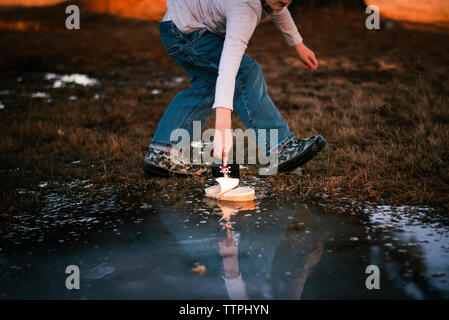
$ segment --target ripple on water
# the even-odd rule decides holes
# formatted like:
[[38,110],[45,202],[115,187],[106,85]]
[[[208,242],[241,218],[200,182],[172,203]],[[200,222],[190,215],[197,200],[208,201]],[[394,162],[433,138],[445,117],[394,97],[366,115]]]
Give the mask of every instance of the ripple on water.
[[[444,218],[435,209],[427,207],[409,206],[393,206],[387,205],[371,206],[365,207],[365,213],[369,214],[369,218],[373,228],[378,230],[391,232],[382,238],[385,247],[399,253],[407,254],[408,248],[419,247],[426,266],[424,273],[427,280],[434,286],[442,290],[448,291],[449,274],[447,272],[449,269],[449,227],[442,222]],[[410,284],[410,291],[414,297],[418,299],[424,295],[416,285]]]
[[[106,195],[102,198],[98,198],[92,199],[91,193],[87,191],[94,185],[88,184],[89,180],[82,180],[76,179],[67,183],[56,181],[52,182],[43,181],[39,183],[38,188],[46,188],[50,185],[57,188],[61,186],[64,190],[64,194],[56,191],[42,194],[43,204],[40,214],[28,212],[22,212],[13,216],[17,220],[12,224],[7,233],[3,230],[0,230],[0,239],[8,239],[16,244],[20,244],[24,240],[36,238],[38,242],[42,242],[46,238],[56,231],[64,227],[75,228],[79,227],[83,230],[87,229],[91,229],[93,225],[99,224],[107,212],[117,213],[120,209],[115,195]],[[34,191],[30,191],[24,188],[17,188],[17,192],[22,195],[27,193],[34,194]],[[67,238],[73,238],[73,234],[67,233]],[[82,191],[78,191],[75,187],[82,187]],[[71,188],[68,193],[64,188],[67,187]]]
[[90,280],[95,280],[104,278],[110,275],[116,271],[116,267],[113,266],[105,262],[104,262],[100,264],[87,270],[83,275],[84,278]]

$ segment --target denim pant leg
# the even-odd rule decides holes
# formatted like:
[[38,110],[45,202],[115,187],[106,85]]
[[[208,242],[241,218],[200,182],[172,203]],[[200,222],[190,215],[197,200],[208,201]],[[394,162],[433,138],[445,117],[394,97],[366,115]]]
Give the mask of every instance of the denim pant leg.
[[[160,23],[161,38],[168,52],[173,59],[189,73],[192,87],[178,94],[167,109],[158,126],[151,145],[160,145],[168,147],[176,143],[169,140],[172,131],[178,128],[186,129],[192,135],[192,124],[194,120],[201,120],[203,125],[205,121],[213,112],[212,106],[215,98],[215,86],[218,73],[218,69],[224,42],[224,38],[203,29],[187,34],[182,34],[170,20]],[[270,138],[269,129],[278,129],[278,140],[273,142],[279,148],[295,137],[292,133],[268,95],[266,85],[260,65],[256,61],[245,54],[243,58],[237,75],[234,100],[234,109],[237,113],[246,127],[255,130],[255,137],[257,142],[259,129],[267,129],[266,150],[268,154],[270,148]]]
[[171,21],[159,23],[161,39],[169,54],[177,64],[183,67],[190,77],[191,87],[178,93],[172,101],[165,112],[159,123],[149,147],[164,148],[169,148],[179,141],[170,139],[172,133],[177,140],[178,138],[179,129],[186,129],[192,139],[193,135],[193,121],[201,121],[201,127],[204,127],[207,119],[213,112],[212,106],[214,101],[215,86],[213,82],[210,74],[208,75],[206,70],[192,70],[194,66],[188,54],[184,49],[189,44],[199,39],[206,30],[202,29],[188,34],[181,33]]
[[[170,147],[178,142],[179,134],[179,129],[187,130],[191,138],[193,137],[193,121],[201,121],[201,127],[204,127],[207,119],[213,112],[212,107],[214,100],[214,89],[209,83],[205,84],[199,79],[192,81],[191,87],[178,93],[172,101],[162,117],[159,123],[150,145],[152,147]],[[169,139],[173,133],[174,140]]]
[[[274,129],[278,131],[278,137],[277,141],[273,141],[273,145],[277,145],[276,148],[280,148],[295,137],[291,132],[287,123],[283,120],[281,115],[273,103],[267,92],[267,88],[260,65],[254,60],[244,53],[236,79],[234,98],[234,110],[238,115],[247,128],[254,129],[256,141],[260,144],[261,141],[257,141],[259,134],[259,129],[266,129],[266,149],[267,155],[270,150],[270,137],[269,130]],[[216,81],[219,65],[224,43],[224,38],[210,32],[206,32],[202,38],[193,46],[188,49],[197,65],[213,72]]]
[[[256,61],[247,55],[243,55],[242,61],[237,75],[234,102],[234,108],[247,128],[255,129],[256,139],[260,146],[262,141],[258,141],[260,129],[265,129],[266,137],[266,150],[267,154],[271,151],[270,142],[274,145],[275,149],[282,148],[286,143],[295,138],[294,134],[292,134],[287,124],[283,119],[280,113],[269,96],[261,67]],[[277,141],[271,141],[270,130],[277,130]]]

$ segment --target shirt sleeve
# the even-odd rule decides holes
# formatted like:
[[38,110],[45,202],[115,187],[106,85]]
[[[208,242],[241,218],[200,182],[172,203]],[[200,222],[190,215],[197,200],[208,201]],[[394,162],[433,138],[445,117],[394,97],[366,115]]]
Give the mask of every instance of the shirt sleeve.
[[248,293],[247,295],[245,284],[242,278],[241,274],[239,274],[239,276],[233,279],[229,279],[223,276],[222,277],[225,283],[226,289],[230,300],[249,300]]
[[249,40],[253,34],[256,27],[260,21],[262,10],[261,5],[257,6],[253,1],[244,0],[234,2],[234,5],[230,8],[230,12],[227,16],[226,29],[226,34],[223,48],[220,60],[215,93],[215,100],[212,108],[223,107],[233,110],[233,103],[236,78],[241,62],[244,53],[248,45]]
[[272,21],[275,25],[280,31],[290,46],[295,46],[303,41],[303,40],[289,11],[287,7],[285,7],[279,11],[275,11],[270,15]]

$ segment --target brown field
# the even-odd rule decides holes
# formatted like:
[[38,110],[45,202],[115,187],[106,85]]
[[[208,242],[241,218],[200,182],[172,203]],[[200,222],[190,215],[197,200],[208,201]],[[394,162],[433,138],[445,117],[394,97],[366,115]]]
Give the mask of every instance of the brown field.
[[[364,28],[365,10],[338,6],[329,8],[304,8],[295,12],[294,16],[307,45],[314,50],[322,65],[314,74],[302,69],[294,51],[288,47],[275,27],[270,23],[260,24],[246,52],[262,64],[271,97],[297,137],[304,137],[319,133],[328,140],[328,145],[320,155],[304,167],[302,176],[291,173],[265,179],[274,186],[273,192],[306,199],[325,199],[332,202],[350,201],[355,207],[364,203],[421,204],[433,206],[446,213],[449,208],[449,77],[449,33],[405,28],[398,23],[378,31],[369,31]],[[128,19],[82,11],[81,30],[65,30],[64,6],[46,8],[0,9],[0,101],[5,107],[0,110],[2,121],[0,128],[1,167],[0,206],[2,217],[27,211],[38,213],[42,203],[42,195],[56,189],[69,195],[74,189],[58,187],[57,182],[69,182],[75,179],[89,179],[93,185],[88,202],[113,194],[125,197],[153,197],[168,192],[165,179],[146,177],[142,169],[143,158],[159,120],[168,104],[177,92],[189,86],[188,81],[177,83],[172,81],[174,77],[186,77],[185,72],[169,58],[158,37],[157,22]],[[101,84],[92,87],[72,86],[53,88],[43,75],[48,72],[59,74],[82,73],[99,80]],[[204,178],[184,178],[182,185],[204,186]],[[45,92],[50,98],[31,98],[32,93]],[[244,128],[237,117],[233,126]],[[38,187],[41,181],[49,182],[46,188]],[[19,193],[22,188],[36,193]],[[151,94],[154,89],[162,90],[161,94]]]

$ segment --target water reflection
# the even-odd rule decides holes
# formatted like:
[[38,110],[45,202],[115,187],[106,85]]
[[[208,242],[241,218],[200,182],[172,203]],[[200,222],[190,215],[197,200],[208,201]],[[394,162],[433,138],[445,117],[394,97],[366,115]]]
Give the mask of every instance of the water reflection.
[[[448,275],[449,251],[448,228],[434,220],[423,222],[416,210],[390,207],[370,207],[358,214],[341,214],[326,205],[308,204],[290,198],[270,196],[268,191],[260,187],[254,203],[230,203],[204,198],[203,187],[184,190],[183,183],[178,186],[166,184],[172,197],[151,197],[125,202],[117,197],[96,200],[97,204],[83,202],[84,189],[70,195],[59,196],[55,193],[49,198],[41,216],[29,214],[19,217],[13,229],[0,229],[0,298],[115,299],[369,299],[412,298],[421,299],[449,297]],[[78,265],[81,273],[81,290],[67,290],[65,286],[65,267],[71,264]],[[367,290],[365,268],[371,264],[378,265],[381,272],[381,290]]]
[[[245,300],[250,299],[247,292],[245,282],[239,268],[239,258],[238,238],[232,229],[231,217],[241,211],[256,210],[256,206],[254,202],[240,203],[222,202],[218,204],[222,212],[222,218],[219,220],[224,220],[223,226],[226,231],[226,235],[221,236],[218,246],[223,265],[223,273],[222,277],[224,281],[229,299],[234,300]],[[285,274],[292,277],[287,284],[282,286],[279,282],[259,283],[258,285],[264,287],[264,294],[266,298],[275,298],[276,295],[283,299],[300,299],[304,286],[305,281],[313,266],[319,262],[323,249],[322,242],[306,241],[307,251],[303,251],[299,254],[300,258],[293,261],[298,264],[292,266],[293,273],[287,270]],[[284,259],[282,256],[283,251],[278,254],[270,255],[269,259],[266,263],[268,268],[278,265],[282,266]],[[263,248],[264,252],[273,251],[269,248]],[[281,263],[271,260],[276,257]],[[262,258],[262,254],[259,254],[256,259]],[[270,279],[270,273],[265,278]],[[285,250],[282,245],[277,248],[281,248]],[[296,251],[292,256],[295,256]]]
[[[213,234],[206,231],[206,223],[201,223],[204,218],[199,218],[199,224],[191,219],[185,219],[185,215],[193,215],[174,206],[170,210],[163,208],[160,216],[166,228],[175,235],[185,251],[200,259],[199,263],[208,267],[208,272],[217,275],[222,280],[228,299],[300,299],[307,279],[314,267],[320,260],[323,250],[323,244],[319,239],[318,221],[307,207],[300,207],[295,210],[281,208],[277,211],[269,210],[263,202],[246,202],[238,203],[221,201],[205,200],[206,205],[210,208],[218,207],[220,211],[215,213],[220,217],[212,221],[211,225],[219,225],[214,227],[217,233],[217,245],[214,252],[205,253],[212,247]],[[203,216],[206,211],[202,207],[193,209]],[[221,260],[221,266],[214,263],[218,255]],[[187,224],[182,229],[181,223]],[[201,244],[209,247],[202,247]]]

